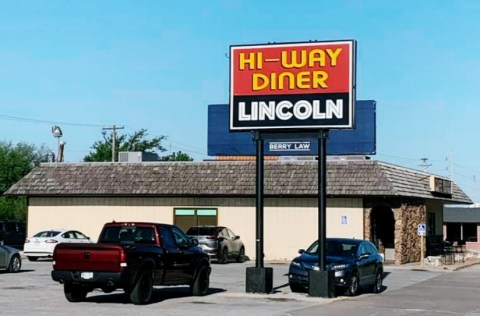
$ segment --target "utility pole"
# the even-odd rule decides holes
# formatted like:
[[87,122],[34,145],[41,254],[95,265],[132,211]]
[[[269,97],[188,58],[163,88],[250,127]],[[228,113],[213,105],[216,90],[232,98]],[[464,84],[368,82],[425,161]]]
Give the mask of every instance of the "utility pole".
[[450,171],[449,169],[450,173],[450,180],[453,181],[454,170],[453,167],[454,169],[453,163],[454,165],[453,160],[453,151],[450,151]]
[[473,190],[474,198],[477,197],[476,182],[476,177],[474,173],[473,178]]
[[115,155],[116,137],[116,130],[119,129],[124,129],[124,127],[122,126],[118,126],[114,125],[110,127],[106,127],[102,129],[105,130],[112,130],[112,162],[115,162]]

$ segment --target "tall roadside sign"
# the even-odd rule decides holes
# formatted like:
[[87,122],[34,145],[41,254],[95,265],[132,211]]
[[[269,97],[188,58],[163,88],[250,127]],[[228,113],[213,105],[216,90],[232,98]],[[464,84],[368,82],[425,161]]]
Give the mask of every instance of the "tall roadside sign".
[[318,263],[319,271],[309,271],[309,292],[310,296],[334,297],[334,272],[326,270],[326,143],[330,129],[354,129],[356,41],[350,40],[340,41],[291,43],[234,46],[230,46],[230,131],[254,131],[256,143],[256,267],[247,268],[246,279],[246,291],[256,293],[270,293],[273,289],[273,269],[264,267],[263,207],[264,185],[264,139],[303,139],[307,136],[318,138],[318,240],[319,244]]
[[230,83],[230,131],[251,130],[332,129],[350,129],[354,127],[355,77],[355,41],[334,41],[332,42],[317,42],[238,46],[231,46]]

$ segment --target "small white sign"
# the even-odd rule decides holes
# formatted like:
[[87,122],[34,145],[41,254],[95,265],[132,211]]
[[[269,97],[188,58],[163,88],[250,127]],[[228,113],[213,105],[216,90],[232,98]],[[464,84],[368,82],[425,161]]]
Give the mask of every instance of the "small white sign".
[[418,235],[421,236],[426,236],[426,224],[421,223],[423,224],[418,224]]
[[347,225],[348,223],[348,219],[347,215],[342,215],[341,218],[341,225]]

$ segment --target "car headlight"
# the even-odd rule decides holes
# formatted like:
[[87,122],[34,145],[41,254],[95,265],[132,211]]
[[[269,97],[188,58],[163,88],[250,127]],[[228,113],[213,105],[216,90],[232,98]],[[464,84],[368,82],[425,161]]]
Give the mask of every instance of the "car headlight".
[[331,265],[330,270],[336,271],[343,270],[347,269],[349,265],[347,264],[333,264],[335,265]]

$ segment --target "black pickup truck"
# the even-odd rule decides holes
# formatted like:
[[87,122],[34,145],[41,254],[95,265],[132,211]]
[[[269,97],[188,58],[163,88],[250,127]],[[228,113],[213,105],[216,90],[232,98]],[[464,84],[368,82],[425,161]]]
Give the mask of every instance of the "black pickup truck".
[[146,304],[150,302],[154,285],[189,285],[192,295],[201,296],[207,294],[209,287],[209,279],[211,270],[209,256],[197,246],[195,240],[190,239],[176,226],[167,224],[128,222],[114,222],[105,224],[96,244],[64,243],[56,245],[53,255],[53,270],[51,274],[53,280],[63,284],[66,299],[71,302],[79,302],[84,300],[87,294],[97,288],[109,293],[117,289],[123,289],[134,304]]

